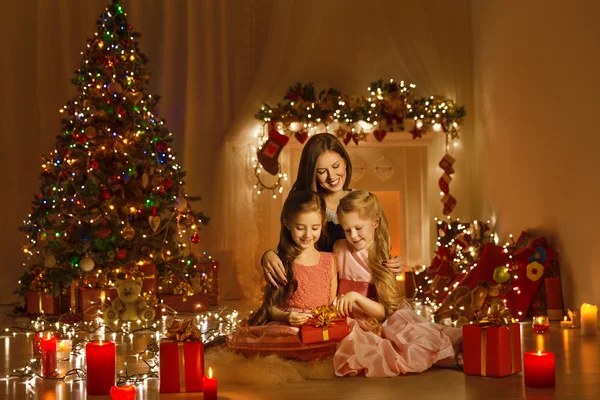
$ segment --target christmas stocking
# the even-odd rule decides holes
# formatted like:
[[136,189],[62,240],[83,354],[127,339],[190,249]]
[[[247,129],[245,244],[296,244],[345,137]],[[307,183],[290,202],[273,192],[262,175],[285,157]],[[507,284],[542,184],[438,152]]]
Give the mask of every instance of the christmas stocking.
[[446,195],[449,193],[449,183],[451,182],[452,178],[446,173],[445,172],[439,180],[439,186],[442,192]]
[[455,160],[453,157],[448,154],[445,154],[441,161],[439,163],[440,168],[442,168],[446,174],[450,175],[454,173],[455,172],[452,165],[454,164]]
[[457,203],[456,199],[451,195],[449,194],[444,195],[441,200],[443,204],[443,214],[446,215],[450,215]]
[[276,175],[279,171],[279,165],[278,158],[280,153],[289,140],[289,137],[280,134],[275,128],[271,128],[268,139],[257,153],[258,160],[266,171],[272,175]]

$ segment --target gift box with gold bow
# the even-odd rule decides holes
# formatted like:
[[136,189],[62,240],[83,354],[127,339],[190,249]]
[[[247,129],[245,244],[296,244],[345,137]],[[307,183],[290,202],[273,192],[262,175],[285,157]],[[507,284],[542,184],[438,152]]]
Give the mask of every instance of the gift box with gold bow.
[[189,319],[183,321],[175,320],[168,329],[166,338],[161,340],[160,345],[160,366],[159,373],[161,393],[203,392],[204,361],[204,352],[201,333],[199,329],[197,328],[193,319]]
[[349,329],[346,318],[339,317],[333,307],[329,306],[321,306],[313,311],[313,315],[301,328],[301,336],[302,342],[306,344],[329,341],[336,341],[342,339],[349,334]]
[[522,370],[521,361],[520,325],[514,321],[507,308],[501,304],[494,304],[477,312],[473,324],[463,326],[463,345],[464,373],[471,375],[487,376],[499,378],[518,373]]

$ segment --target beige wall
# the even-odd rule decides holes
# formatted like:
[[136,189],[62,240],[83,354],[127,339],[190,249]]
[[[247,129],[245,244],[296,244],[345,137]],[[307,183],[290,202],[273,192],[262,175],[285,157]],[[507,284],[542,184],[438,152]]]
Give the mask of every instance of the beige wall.
[[596,253],[600,220],[598,212],[600,159],[600,139],[597,120],[600,104],[600,56],[598,41],[600,29],[597,19],[600,14],[600,1],[472,1],[473,44],[475,101],[477,108],[475,122],[484,183],[483,187],[484,209],[496,217],[501,238],[525,228],[549,234],[560,252],[563,289],[567,307],[573,307],[585,302],[600,303],[600,259]]

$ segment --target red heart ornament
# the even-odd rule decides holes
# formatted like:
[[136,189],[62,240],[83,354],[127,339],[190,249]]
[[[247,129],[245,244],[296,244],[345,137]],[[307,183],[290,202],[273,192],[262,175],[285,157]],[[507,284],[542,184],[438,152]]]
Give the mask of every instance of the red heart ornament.
[[350,144],[349,143],[352,139],[352,135],[349,131],[346,135],[346,136],[343,140],[344,144],[346,145]]
[[380,142],[382,142],[385,137],[386,137],[387,133],[385,130],[375,130],[374,133],[374,137]]
[[308,137],[308,133],[305,131],[298,131],[300,132],[296,132],[294,136],[301,144],[304,144],[306,141]]

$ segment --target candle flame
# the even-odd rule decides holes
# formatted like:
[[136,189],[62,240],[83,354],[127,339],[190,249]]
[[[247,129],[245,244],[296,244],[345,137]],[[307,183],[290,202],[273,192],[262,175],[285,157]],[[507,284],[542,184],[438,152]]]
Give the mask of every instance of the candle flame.
[[50,340],[51,338],[51,334],[49,331],[47,335],[47,340]]
[[542,355],[541,350],[538,350],[537,355],[540,356]]
[[212,367],[209,367],[209,373],[208,375],[209,379],[212,379]]
[[102,339],[100,339],[99,344],[101,347],[102,345]]
[[564,321],[567,321],[567,317],[565,315],[564,317]]

